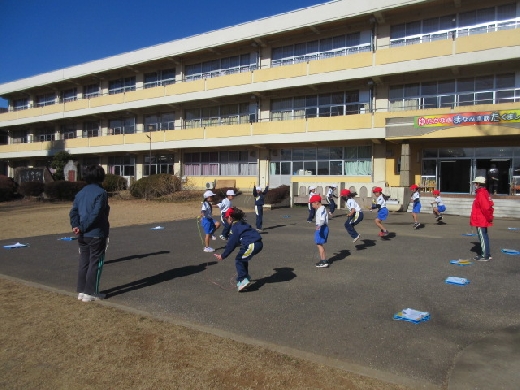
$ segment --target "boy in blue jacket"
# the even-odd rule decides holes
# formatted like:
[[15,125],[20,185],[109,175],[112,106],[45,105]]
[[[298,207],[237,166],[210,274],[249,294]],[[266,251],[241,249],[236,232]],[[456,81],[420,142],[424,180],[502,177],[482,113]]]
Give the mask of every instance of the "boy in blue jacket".
[[90,165],[85,168],[84,179],[88,184],[77,193],[69,214],[71,227],[74,234],[78,236],[79,250],[80,254],[77,284],[78,300],[88,302],[103,298],[99,293],[99,282],[103,267],[109,232],[109,223],[108,218],[109,214],[108,195],[101,185],[105,177],[104,169],[98,165]]
[[231,226],[230,235],[223,253],[215,255],[218,261],[223,260],[229,256],[237,246],[241,246],[235,259],[235,263],[237,274],[237,287],[239,292],[243,290],[251,284],[251,278],[248,272],[248,263],[251,258],[262,250],[263,246],[262,239],[259,233],[244,221],[244,215],[243,211],[237,208],[229,208],[225,215],[226,220]]
[[263,207],[265,203],[264,198],[268,191],[268,186],[265,187],[264,191],[260,188],[262,187],[258,186],[253,188],[253,196],[255,200],[256,227],[257,231],[262,231],[263,219]]

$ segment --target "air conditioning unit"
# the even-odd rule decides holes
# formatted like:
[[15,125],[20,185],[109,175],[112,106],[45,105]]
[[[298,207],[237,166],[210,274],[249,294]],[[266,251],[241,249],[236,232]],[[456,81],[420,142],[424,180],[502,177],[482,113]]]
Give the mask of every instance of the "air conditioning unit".
[[215,183],[213,182],[206,182],[205,187],[206,185],[206,189],[211,189],[211,190],[215,188]]
[[181,179],[181,183],[186,183],[187,181],[187,177],[186,176],[182,176]]

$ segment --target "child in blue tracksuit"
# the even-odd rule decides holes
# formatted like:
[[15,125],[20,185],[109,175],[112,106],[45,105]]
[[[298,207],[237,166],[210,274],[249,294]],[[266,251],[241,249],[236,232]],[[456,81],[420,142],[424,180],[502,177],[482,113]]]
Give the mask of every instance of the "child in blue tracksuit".
[[77,289],[79,301],[88,302],[104,298],[103,294],[99,294],[99,283],[103,267],[109,232],[109,223],[108,219],[110,208],[108,204],[108,195],[101,185],[105,177],[104,169],[98,165],[90,165],[85,168],[83,179],[88,183],[84,188],[79,191],[75,197],[72,208],[69,214],[71,227],[74,234],[78,236],[78,240],[80,256],[78,268]]
[[221,212],[221,221],[223,226],[223,230],[220,238],[225,241],[229,238],[230,225],[225,220],[224,216],[228,209],[232,207],[232,201],[235,195],[234,190],[227,190],[225,198],[221,202],[217,204]]
[[327,193],[326,197],[329,203],[329,216],[333,218],[333,214],[336,208],[336,204],[334,200],[334,198],[338,198],[337,197],[334,193],[335,189],[336,191],[336,186],[334,185],[330,185],[328,190]]
[[241,246],[235,259],[235,263],[237,274],[237,288],[239,292],[243,290],[251,284],[251,278],[248,272],[248,263],[251,258],[262,250],[263,246],[262,239],[259,233],[244,221],[244,215],[243,211],[237,208],[229,208],[225,215],[226,220],[231,226],[229,239],[222,254],[214,254],[219,261],[228,257],[237,246]]
[[256,224],[256,228],[258,231],[262,231],[263,219],[263,206],[265,202],[264,198],[268,191],[268,185],[265,188],[263,192],[260,186],[255,186],[257,187],[253,187],[253,196],[255,199],[255,204]]
[[205,252],[214,252],[214,249],[209,245],[210,239],[215,240],[214,233],[220,226],[220,222],[215,222],[212,216],[212,204],[211,206],[212,196],[216,195],[210,190],[206,190],[203,195],[204,199],[202,203],[201,212],[201,218],[200,222],[205,234],[204,242],[205,246],[203,250]]
[[443,202],[440,195],[440,191],[438,190],[433,190],[432,194],[435,196],[434,201],[431,203],[433,208],[433,213],[435,217],[437,222],[441,222],[443,218],[442,213],[446,211],[446,207]]
[[340,194],[342,199],[346,202],[349,212],[347,215],[347,219],[344,226],[348,233],[353,238],[353,242],[357,242],[361,237],[356,231],[355,226],[359,223],[364,219],[364,215],[359,205],[354,198],[356,193],[351,191],[347,189],[343,189]]
[[316,195],[316,186],[310,186],[309,189],[309,200],[308,204],[309,214],[307,220],[308,223],[311,223],[315,217],[316,211],[312,206],[310,200],[312,196]]
[[413,203],[412,215],[414,222],[413,228],[417,230],[420,226],[420,223],[418,221],[418,213],[419,215],[421,209],[420,196],[420,191],[419,187],[415,184],[414,184],[410,186],[410,190],[412,191],[411,200]]

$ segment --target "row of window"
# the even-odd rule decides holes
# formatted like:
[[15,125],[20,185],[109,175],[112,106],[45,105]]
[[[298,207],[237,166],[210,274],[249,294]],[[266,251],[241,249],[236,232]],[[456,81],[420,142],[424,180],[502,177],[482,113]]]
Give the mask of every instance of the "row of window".
[[184,128],[188,129],[193,128],[224,125],[244,124],[247,123],[256,122],[256,111],[257,107],[256,103],[242,103],[238,104],[232,104],[201,108],[189,109],[185,110],[185,115]]
[[230,74],[245,72],[249,72],[258,68],[258,61],[256,53],[245,53],[247,54],[238,55],[204,62],[185,66],[185,81],[193,81],[206,78],[218,77]]

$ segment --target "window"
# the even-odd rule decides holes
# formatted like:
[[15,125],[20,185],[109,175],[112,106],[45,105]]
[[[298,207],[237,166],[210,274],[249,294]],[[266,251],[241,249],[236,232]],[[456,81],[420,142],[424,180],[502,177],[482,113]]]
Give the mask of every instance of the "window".
[[87,138],[98,137],[99,135],[99,122],[95,121],[88,121],[84,122],[84,127],[82,136],[83,138]]
[[144,117],[144,131],[146,132],[150,131],[169,130],[173,130],[175,121],[175,113],[164,113],[157,115],[149,115]]
[[134,76],[132,77],[122,78],[110,81],[109,82],[109,95],[123,93],[131,91],[135,91],[136,87],[136,77]]
[[90,84],[92,85],[85,86],[84,89],[84,93],[83,95],[85,99],[89,99],[93,98],[98,97],[100,93],[99,90],[99,85],[97,84]]
[[359,146],[357,147],[345,147],[345,175],[349,176],[370,175],[372,174],[372,146]]
[[36,96],[36,105],[37,107],[41,107],[55,104],[56,102],[56,94],[54,93],[47,93],[49,94],[44,94]]
[[319,40],[278,47],[272,49],[271,67],[294,64],[302,62],[321,59],[338,56],[343,56],[371,50],[370,34],[363,34],[363,40],[360,32],[345,34]]
[[60,100],[64,103],[65,103],[78,100],[77,99],[77,88],[72,88],[70,89],[61,91],[60,94]]
[[175,83],[175,68],[171,69],[168,69],[155,72],[147,73],[144,74],[144,89],[150,88],[158,86],[164,86],[169,85]]
[[29,101],[28,103],[28,98],[24,98],[20,99],[17,99],[13,100],[13,110],[16,111],[24,110],[30,108]]
[[109,156],[108,161],[108,172],[116,175],[130,177],[134,177],[135,173],[135,156]]
[[76,126],[71,124],[67,125],[62,125],[60,129],[60,139],[63,140],[76,138]]
[[349,91],[345,92],[339,92],[316,95],[278,99],[271,100],[271,120],[275,121],[319,117],[327,117],[357,114],[368,111],[368,103],[360,103],[359,91]]
[[190,109],[185,110],[185,117],[184,128],[192,128],[225,125],[242,124],[256,121],[256,104],[241,103],[239,104],[233,104],[218,106]]
[[13,144],[24,143],[28,143],[27,131],[25,130],[13,130],[11,134],[11,143]]
[[184,158],[183,171],[185,175],[192,176],[227,176],[257,176],[257,160],[246,151],[223,151],[221,152],[207,152],[185,153]]
[[54,141],[55,139],[55,133],[54,129],[49,127],[45,127],[37,131],[37,142]]
[[135,117],[129,117],[129,118],[110,120],[108,124],[108,135],[127,134],[131,134],[135,133]]
[[150,155],[145,156],[144,165],[144,176],[149,176],[150,175],[149,171],[151,170],[151,174],[166,173],[170,174],[174,174],[174,155],[152,155],[151,162],[150,161]]
[[217,60],[212,60],[196,64],[186,65],[185,70],[185,81],[191,81],[198,80],[202,78],[212,78],[234,73],[247,72],[257,69],[257,57],[256,53],[247,53],[238,56],[228,57]]

